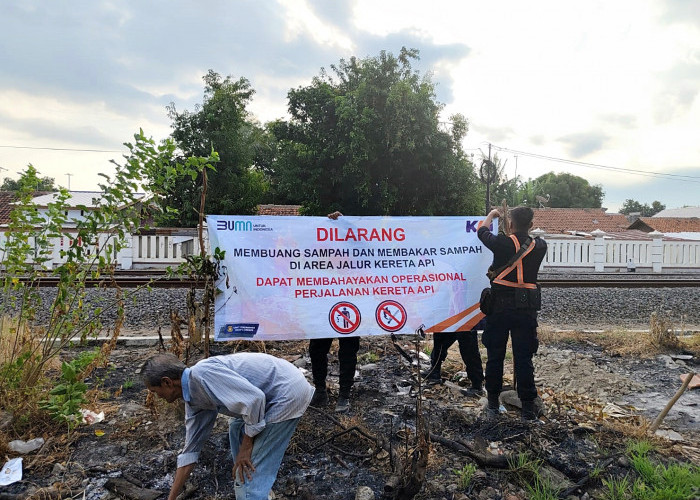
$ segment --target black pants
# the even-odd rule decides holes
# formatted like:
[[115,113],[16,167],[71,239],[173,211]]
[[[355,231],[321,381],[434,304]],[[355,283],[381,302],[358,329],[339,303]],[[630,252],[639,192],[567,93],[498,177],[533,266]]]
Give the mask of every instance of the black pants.
[[486,326],[482,337],[482,341],[487,350],[486,376],[485,385],[490,399],[502,391],[505,354],[509,335],[511,337],[518,396],[522,402],[532,401],[538,396],[534,380],[534,367],[532,361],[533,354],[537,352],[538,347],[537,330],[537,316],[535,312],[504,309],[493,313],[487,317]]
[[[338,356],[339,362],[339,384],[341,393],[348,394],[354,382],[354,378],[357,362],[357,354],[359,350],[360,342],[360,337],[344,337],[338,338],[339,346]],[[309,351],[311,363],[313,382],[316,387],[325,387],[328,368],[328,355],[334,338],[322,338],[320,339],[311,339],[309,343]]]
[[431,364],[434,371],[439,375],[442,363],[446,358],[450,346],[457,340],[461,357],[465,365],[467,375],[471,382],[473,387],[482,387],[484,379],[483,369],[478,344],[478,334],[476,330],[462,332],[436,332],[433,336],[433,349],[431,353]]

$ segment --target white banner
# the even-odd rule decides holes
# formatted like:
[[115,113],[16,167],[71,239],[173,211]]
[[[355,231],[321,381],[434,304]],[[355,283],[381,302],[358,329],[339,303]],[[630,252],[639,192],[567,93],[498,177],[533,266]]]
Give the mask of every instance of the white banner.
[[225,250],[221,276],[217,284],[220,291],[215,303],[215,339],[283,340],[412,333],[422,325],[426,332],[470,330],[483,316],[478,305],[481,290],[489,284],[485,274],[493,254],[478,241],[476,229],[483,217],[364,217],[342,216],[335,220],[324,217],[252,216],[212,216],[206,217],[211,248]]

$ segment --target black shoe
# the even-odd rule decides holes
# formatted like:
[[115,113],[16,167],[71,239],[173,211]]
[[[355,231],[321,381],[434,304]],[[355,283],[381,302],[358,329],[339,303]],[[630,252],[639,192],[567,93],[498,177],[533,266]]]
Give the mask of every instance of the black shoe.
[[521,420],[525,422],[532,422],[538,420],[537,414],[534,401],[523,401],[522,404],[521,416]]
[[486,419],[490,421],[494,421],[498,419],[501,415],[500,410],[500,394],[488,394],[488,401],[487,406],[485,410],[485,415]]
[[486,420],[489,421],[495,421],[499,419],[500,415],[500,409],[498,408],[493,408],[489,406],[488,405],[485,409],[484,414]]
[[429,369],[421,372],[421,376],[425,384],[428,385],[442,384],[441,370],[434,367],[432,367]]
[[460,390],[464,396],[471,397],[481,397],[486,396],[486,394],[485,390],[481,387],[473,387],[472,385],[472,387]]
[[310,403],[311,406],[318,407],[326,406],[329,401],[327,390],[324,388],[317,388],[314,394]]
[[335,409],[335,412],[340,413],[345,413],[345,412],[349,411],[350,407],[349,396],[343,395],[341,395],[343,394],[339,395]]

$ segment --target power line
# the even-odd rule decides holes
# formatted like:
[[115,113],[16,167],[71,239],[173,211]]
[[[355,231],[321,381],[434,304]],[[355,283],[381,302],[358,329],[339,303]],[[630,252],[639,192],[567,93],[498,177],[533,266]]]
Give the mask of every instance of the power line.
[[25,146],[4,145],[0,145],[0,148],[24,149],[37,150],[65,151],[84,152],[110,153],[119,153],[122,151],[114,150],[106,150],[90,149],[68,148],[39,147]]
[[666,178],[672,180],[681,180],[687,182],[696,182],[700,183],[700,176],[695,176],[656,172],[608,166],[599,164],[571,160],[517,150],[493,145],[494,148],[500,151],[512,153],[518,155],[527,156],[540,159],[557,162],[577,165],[585,167],[622,172],[642,176]]

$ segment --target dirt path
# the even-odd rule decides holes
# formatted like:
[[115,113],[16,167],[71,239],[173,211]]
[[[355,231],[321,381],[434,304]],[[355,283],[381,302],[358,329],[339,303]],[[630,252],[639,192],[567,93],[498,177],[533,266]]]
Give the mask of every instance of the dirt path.
[[[629,472],[629,464],[620,458],[628,437],[619,429],[637,426],[641,417],[653,419],[680,384],[679,375],[689,368],[668,357],[612,357],[596,345],[543,345],[536,359],[537,382],[548,412],[541,425],[532,427],[522,424],[514,411],[495,424],[481,418],[483,400],[463,395],[457,382],[430,387],[423,391],[423,402],[433,439],[424,487],[415,499],[526,498],[523,483],[512,472],[481,464],[469,486],[463,488],[455,471],[476,459],[450,443],[461,443],[488,457],[515,455],[525,449],[541,459],[544,466],[565,490],[586,476],[596,464],[607,463],[604,473],[620,478]],[[411,370],[386,338],[362,341],[361,360],[350,414],[339,416],[332,413],[337,380],[337,365],[331,364],[331,406],[322,410],[308,409],[293,440],[274,488],[277,499],[353,499],[359,486],[369,487],[379,499],[392,469],[392,455],[382,448],[381,438],[389,438],[395,452],[406,454],[405,444],[415,439],[416,398],[411,388]],[[33,487],[60,484],[73,495],[95,500],[113,498],[107,488],[111,479],[120,478],[139,488],[168,492],[176,457],[184,438],[182,404],[146,406],[146,393],[136,373],[142,361],[155,352],[155,347],[120,347],[113,353],[111,366],[89,381],[100,385],[103,394],[94,409],[105,413],[105,420],[92,426],[81,426],[68,455],[60,456],[61,443],[54,443],[45,450],[46,461],[27,455],[24,481],[5,488],[0,495],[25,495]],[[197,487],[190,499],[232,498],[226,418],[220,418],[190,482]],[[700,454],[700,391],[686,392],[664,422],[683,437],[679,443],[659,441],[670,454],[687,461]],[[305,367],[305,342],[268,343],[267,350]],[[460,369],[456,345],[444,367],[447,375],[454,375]],[[582,486],[572,498],[592,497],[600,486],[600,480]],[[231,344],[213,345],[213,354],[230,352]],[[343,429],[356,429],[341,435]],[[53,462],[48,456],[61,457]]]

